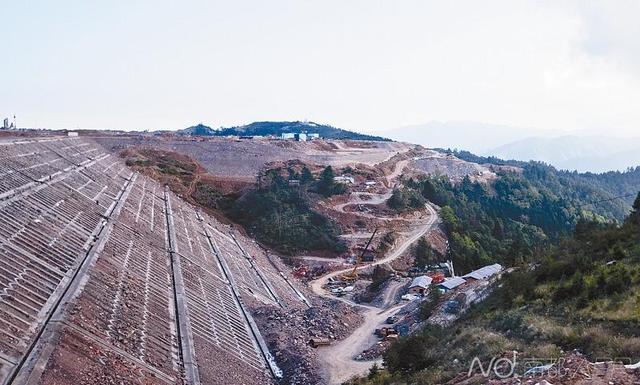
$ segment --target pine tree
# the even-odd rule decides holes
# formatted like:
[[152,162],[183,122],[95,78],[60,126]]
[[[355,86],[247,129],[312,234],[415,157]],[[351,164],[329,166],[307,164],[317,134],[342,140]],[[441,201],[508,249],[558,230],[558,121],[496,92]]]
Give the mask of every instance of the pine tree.
[[640,192],[639,192],[634,202],[632,207],[633,209],[631,213],[628,218],[629,222],[635,225],[640,226]]
[[332,166],[328,166],[322,171],[318,185],[318,191],[326,197],[328,197],[334,194],[336,189],[336,184],[334,180],[335,175]]
[[306,166],[304,166],[301,172],[301,183],[304,184],[311,182],[314,180],[313,174],[311,172]]

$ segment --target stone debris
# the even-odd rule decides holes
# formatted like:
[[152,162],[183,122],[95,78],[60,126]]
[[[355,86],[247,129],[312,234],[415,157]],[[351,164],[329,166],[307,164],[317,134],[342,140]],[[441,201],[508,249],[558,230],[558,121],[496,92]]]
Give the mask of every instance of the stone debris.
[[269,346],[276,354],[276,358],[285,374],[282,383],[304,385],[322,383],[316,358],[318,354],[322,354],[322,348],[313,349],[309,344],[310,338],[324,338],[334,341],[347,337],[357,326],[361,321],[361,316],[351,307],[339,302],[324,302],[306,310],[300,309],[295,310],[274,308],[264,306],[255,310],[254,316]]

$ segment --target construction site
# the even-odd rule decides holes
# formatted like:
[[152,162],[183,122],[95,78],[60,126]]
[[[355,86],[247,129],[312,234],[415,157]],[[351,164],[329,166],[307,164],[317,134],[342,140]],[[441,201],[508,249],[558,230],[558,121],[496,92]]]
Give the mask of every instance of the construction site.
[[[382,354],[392,343],[428,324],[449,326],[471,306],[487,297],[505,269],[497,263],[469,272],[458,272],[447,257],[448,242],[440,226],[439,208],[430,202],[402,213],[390,209],[386,203],[406,178],[424,173],[444,174],[457,181],[466,175],[482,182],[496,177],[492,167],[467,162],[424,148],[398,143],[357,143],[319,140],[305,143],[263,141],[214,138],[210,140],[93,133],[84,135],[22,131],[1,140],[0,223],[0,382],[4,385],[41,384],[340,384],[357,375],[366,375],[373,364],[382,365]],[[335,182],[345,185],[345,193],[312,201],[313,209],[339,223],[345,251],[340,255],[307,254],[284,258],[250,237],[242,228],[190,199],[195,183],[206,180],[227,186],[248,186],[264,168],[285,162],[292,167],[303,165],[318,174],[327,164],[336,167]],[[183,155],[197,174],[184,186],[129,164],[131,155],[152,154],[139,149],[160,148],[162,157]],[[420,239],[428,239],[440,261],[420,269],[412,268],[414,246]],[[427,320],[421,313],[422,304],[434,296],[438,297]]]
[[[2,169],[0,197],[2,277],[0,347],[0,379],[3,384],[105,384],[112,383],[233,384],[287,382],[312,383],[313,372],[321,377],[316,382],[337,383],[368,368],[373,361],[355,360],[376,341],[372,332],[406,304],[400,300],[410,279],[400,272],[376,306],[353,301],[376,265],[388,265],[405,255],[415,241],[438,227],[437,208],[429,206],[406,215],[387,215],[383,207],[400,175],[411,160],[412,146],[385,143],[350,147],[348,142],[319,142],[294,145],[314,147],[308,152],[251,141],[247,146],[227,139],[198,142],[200,147],[215,146],[215,150],[197,152],[210,175],[225,178],[251,178],[264,163],[287,159],[293,150],[302,158],[325,164],[370,168],[370,178],[347,179],[345,183],[354,184],[348,197],[321,202],[319,208],[342,220],[352,259],[327,259],[301,256],[298,265],[291,267],[241,232],[180,198],[166,186],[129,168],[117,154],[124,148],[139,146],[139,141],[153,141],[153,146],[174,150],[193,149],[192,141],[109,135],[79,136],[26,133],[17,138],[0,142]],[[230,156],[254,158],[252,150],[266,157],[243,172],[218,160]],[[383,255],[372,250],[379,249],[381,234],[391,231],[399,233]],[[329,272],[316,279],[307,273],[314,260]],[[271,146],[271,151],[257,150],[255,146]],[[348,224],[361,219],[359,227]],[[242,160],[233,163],[247,167]]]

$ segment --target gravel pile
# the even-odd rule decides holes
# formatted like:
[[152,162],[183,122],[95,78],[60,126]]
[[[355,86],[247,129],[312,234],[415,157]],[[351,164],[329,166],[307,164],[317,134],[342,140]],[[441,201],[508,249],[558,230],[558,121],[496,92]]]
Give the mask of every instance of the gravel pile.
[[322,383],[315,356],[322,351],[310,347],[308,343],[311,338],[325,338],[333,341],[344,338],[350,334],[361,321],[361,316],[350,307],[341,303],[325,302],[320,305],[309,309],[283,309],[265,306],[255,309],[252,313],[264,337],[275,357],[278,364],[285,374],[282,383],[291,384],[317,384]]

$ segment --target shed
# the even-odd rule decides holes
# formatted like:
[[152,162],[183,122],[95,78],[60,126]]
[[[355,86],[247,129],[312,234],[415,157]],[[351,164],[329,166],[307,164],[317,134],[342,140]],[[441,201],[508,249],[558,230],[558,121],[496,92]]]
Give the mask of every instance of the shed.
[[502,265],[495,263],[497,264],[488,265],[473,271],[463,276],[463,278],[467,279],[480,280],[485,280],[498,273],[502,270]]
[[425,294],[432,282],[432,278],[425,275],[414,278],[409,288],[408,293],[416,295],[419,294]]
[[438,287],[446,291],[449,291],[454,289],[465,283],[466,281],[464,278],[460,277],[452,277],[439,284]]
[[353,184],[355,183],[355,179],[353,177],[349,176],[344,176],[344,175],[342,176],[335,176],[334,179],[335,182],[349,184]]

